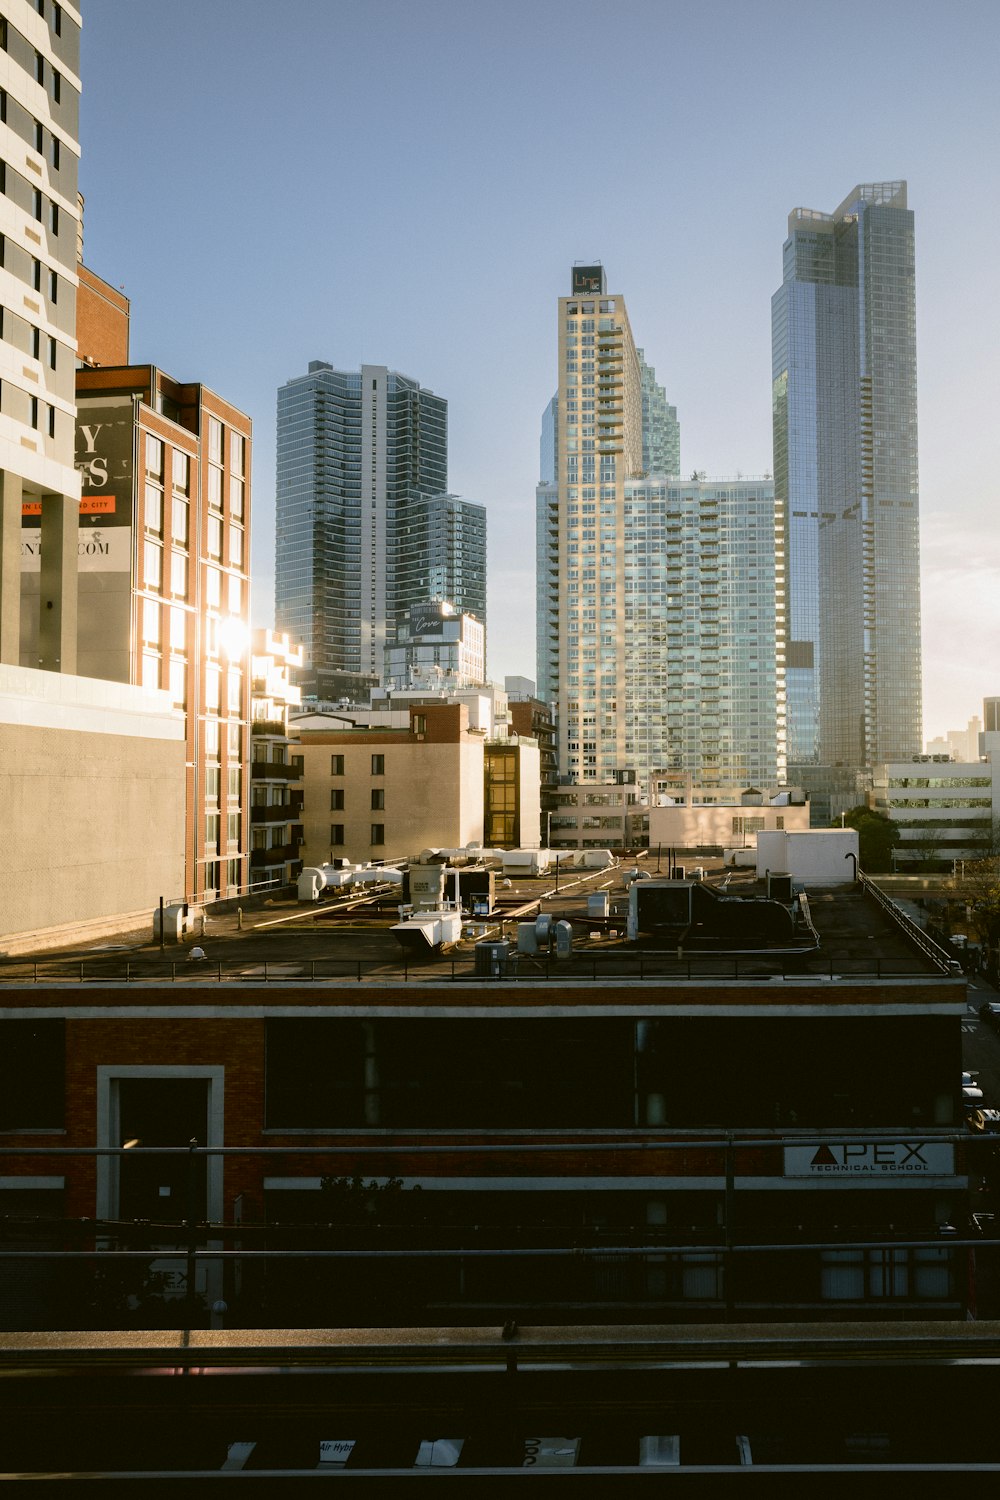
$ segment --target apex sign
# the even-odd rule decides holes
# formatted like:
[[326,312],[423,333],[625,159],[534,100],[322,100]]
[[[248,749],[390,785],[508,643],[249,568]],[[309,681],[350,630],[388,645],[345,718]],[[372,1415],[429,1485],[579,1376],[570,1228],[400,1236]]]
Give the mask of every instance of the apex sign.
[[784,1172],[786,1177],[845,1178],[870,1178],[908,1176],[940,1177],[954,1175],[954,1149],[949,1143],[917,1140],[903,1141],[855,1141],[833,1141],[786,1147],[784,1151]]

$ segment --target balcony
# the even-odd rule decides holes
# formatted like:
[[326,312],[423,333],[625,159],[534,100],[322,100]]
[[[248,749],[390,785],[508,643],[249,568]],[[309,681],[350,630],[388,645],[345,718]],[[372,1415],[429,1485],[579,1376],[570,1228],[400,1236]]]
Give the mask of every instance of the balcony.
[[299,843],[291,842],[284,844],[273,846],[269,849],[252,850],[250,854],[250,865],[252,870],[301,858]]
[[289,763],[280,763],[253,758],[250,763],[251,776],[252,780],[265,780],[278,781],[284,783],[301,780],[303,772],[301,766]]

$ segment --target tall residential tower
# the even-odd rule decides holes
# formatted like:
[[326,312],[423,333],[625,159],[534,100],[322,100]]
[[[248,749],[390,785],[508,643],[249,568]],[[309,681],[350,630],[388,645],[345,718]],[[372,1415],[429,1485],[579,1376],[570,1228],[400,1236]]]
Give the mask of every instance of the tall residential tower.
[[412,605],[437,598],[485,618],[485,515],[482,507],[447,494],[447,402],[406,376],[372,364],[348,373],[321,361],[310,362],[307,374],[287,382],[278,392],[277,479],[276,626],[304,645],[303,691],[324,698],[361,695],[383,680],[385,649]]
[[921,684],[913,213],[907,208],[906,183],[899,181],[857,185],[832,215],[799,207],[789,217],[783,284],[772,300],[775,493],[785,510],[789,595],[787,647],[789,761],[807,781],[810,764],[858,770],[918,752],[921,745]]
[[565,782],[603,782],[627,776],[644,784],[657,771],[690,773],[708,785],[773,784],[784,779],[784,587],[783,544],[776,544],[776,506],[769,481],[680,482],[677,417],[635,346],[622,297],[608,295],[602,266],[573,267],[573,294],[559,301],[559,391],[543,418],[542,481],[537,490],[537,596],[539,697],[557,705],[559,772]]

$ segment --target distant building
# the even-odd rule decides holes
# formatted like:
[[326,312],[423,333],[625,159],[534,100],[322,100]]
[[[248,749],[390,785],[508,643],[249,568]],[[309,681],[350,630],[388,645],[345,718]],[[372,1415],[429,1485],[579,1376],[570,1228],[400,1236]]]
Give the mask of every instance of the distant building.
[[[672,480],[652,478],[625,484],[621,541],[626,650],[623,668],[623,699],[592,700],[593,668],[584,648],[579,673],[567,678],[566,693],[579,691],[585,729],[614,702],[624,720],[623,766],[634,769],[641,785],[657,770],[694,775],[700,782],[721,787],[782,784],[786,776],[786,753],[783,637],[785,596],[783,552],[775,539],[780,521],[770,480]],[[567,744],[570,768],[587,757],[587,743]]]
[[603,266],[574,266],[570,294],[558,300],[558,408],[546,411],[546,430],[555,433],[555,460],[536,491],[536,580],[538,696],[557,705],[559,774],[565,783],[607,783],[624,771],[634,772],[641,784],[657,766],[696,771],[723,784],[782,781],[785,767],[784,678],[784,558],[773,488],[769,480],[683,481],[654,467],[678,468],[675,414],[635,345],[624,300],[608,294]]
[[392,713],[392,722],[355,723],[314,713],[294,721],[304,771],[304,863],[311,866],[339,857],[355,863],[416,857],[424,847],[457,848],[487,843],[487,824],[513,846],[539,844],[539,755],[534,740],[508,738],[506,726],[498,737],[470,725],[470,710],[466,703],[425,701]]
[[533,737],[513,735],[485,741],[484,750],[484,780],[483,845],[494,848],[537,848],[541,844],[540,760],[538,743]]
[[893,820],[899,831],[899,840],[893,855],[897,868],[915,864],[928,868],[950,868],[955,859],[973,859],[987,852],[996,853],[996,835],[1000,822],[1000,731],[986,731],[981,735],[985,759],[960,764],[944,754],[914,756],[908,761],[889,762],[875,768],[869,803],[875,810]]
[[306,374],[288,381],[278,392],[277,473],[276,626],[305,645],[301,684],[306,695],[322,699],[358,698],[382,682],[385,647],[392,644],[412,605],[447,599],[459,613],[475,614],[485,628],[486,592],[486,523],[484,507],[447,493],[447,402],[412,379],[379,365],[363,365],[359,371],[341,371],[322,361],[311,361]]
[[721,851],[728,848],[754,848],[758,833],[774,831],[808,831],[809,825],[809,804],[800,792],[793,802],[788,792],[772,789],[765,795],[759,794],[746,802],[739,798],[711,803],[657,802],[649,805],[649,846],[690,850]]
[[426,847],[457,847],[483,840],[484,735],[468,728],[468,708],[457,704],[430,704],[409,710],[407,728],[337,725],[322,728],[314,719],[296,725],[304,771],[304,864],[314,867],[338,856],[356,863],[413,856]]
[[946,754],[953,760],[968,762],[975,761],[979,756],[979,741],[984,726],[978,716],[974,716],[969,720],[965,730],[948,730],[946,734],[926,742],[924,752],[933,755]]
[[270,883],[287,884],[294,880],[302,866],[300,847],[304,837],[302,822],[302,762],[297,743],[288,733],[289,710],[300,706],[300,691],[291,678],[302,663],[302,648],[272,630],[258,629],[253,634],[251,653],[251,712],[250,879],[252,887]]
[[848,782],[858,770],[907,757],[921,745],[921,664],[913,213],[908,207],[905,181],[858,184],[832,214],[798,207],[789,216],[781,286],[772,299],[774,454],[775,494],[784,519],[783,543],[788,565],[788,613],[783,640],[787,661],[790,763],[794,780],[805,778],[808,765],[823,765],[832,784],[839,766]]
[[615,851],[647,846],[648,807],[641,803],[640,788],[633,782],[611,781],[570,787],[561,785],[548,797],[551,807],[546,813],[547,834],[545,843],[553,849],[572,849],[605,848]]
[[385,647],[384,685],[389,690],[423,688],[433,691],[447,691],[483,684],[486,671],[485,630],[481,620],[470,614],[458,614],[448,602],[440,600],[410,605],[407,619],[397,625],[396,640]]
[[[549,707],[537,698],[527,697],[509,699],[510,734],[531,739],[537,743],[539,755],[541,837],[546,844],[548,836],[547,814],[555,808],[555,795],[559,784],[556,728]],[[508,687],[513,679],[508,677],[505,681]]]
[[680,428],[677,416],[677,407],[667,403],[665,389],[657,383],[654,368],[646,362],[642,348],[636,350],[640,367],[643,431],[643,470],[648,475],[678,476],[680,472]]

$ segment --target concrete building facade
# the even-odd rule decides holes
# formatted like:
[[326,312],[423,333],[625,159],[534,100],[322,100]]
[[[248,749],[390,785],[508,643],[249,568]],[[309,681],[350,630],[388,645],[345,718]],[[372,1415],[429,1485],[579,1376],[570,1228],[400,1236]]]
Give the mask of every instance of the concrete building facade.
[[[3,311],[0,329],[0,663],[73,673],[77,671],[76,589],[80,482],[74,466],[78,206],[80,9],[73,3],[44,7],[25,0],[11,0],[0,19],[0,130],[3,140],[0,209],[0,305]],[[27,576],[22,571],[22,515],[32,523]]]
[[468,708],[459,704],[427,704],[409,709],[407,728],[351,726],[324,728],[302,722],[297,725],[304,780],[302,859],[307,866],[320,865],[335,857],[356,863],[407,858],[427,847],[460,847],[483,840],[484,733],[469,729]]
[[161,897],[168,903],[184,897],[185,720],[166,692],[0,664],[0,804],[3,808],[4,858],[0,872],[0,955],[61,943],[78,943],[148,925]]

